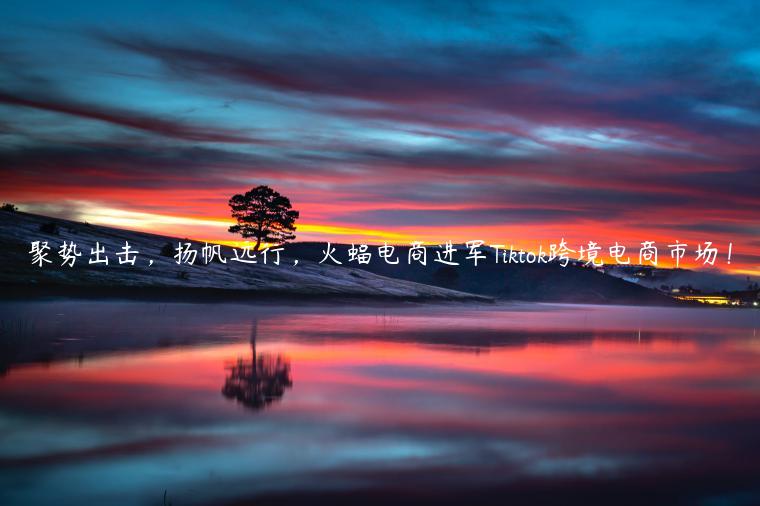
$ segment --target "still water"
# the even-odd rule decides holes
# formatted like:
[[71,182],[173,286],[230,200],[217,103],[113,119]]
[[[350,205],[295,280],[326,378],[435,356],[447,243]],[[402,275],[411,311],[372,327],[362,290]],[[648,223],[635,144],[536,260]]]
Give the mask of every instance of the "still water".
[[689,309],[555,305],[410,305],[353,307],[62,301],[1,303],[0,417],[0,504],[247,504],[368,502],[545,503],[611,503],[760,504],[760,311],[704,308]]

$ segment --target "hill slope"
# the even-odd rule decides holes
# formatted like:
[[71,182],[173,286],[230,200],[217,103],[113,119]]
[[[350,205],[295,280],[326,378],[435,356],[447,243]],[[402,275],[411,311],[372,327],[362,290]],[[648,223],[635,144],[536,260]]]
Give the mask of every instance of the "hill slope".
[[[674,300],[651,289],[626,282],[618,278],[600,273],[593,269],[572,266],[562,267],[558,263],[542,264],[496,264],[493,254],[488,252],[489,248],[483,248],[488,258],[479,262],[477,267],[465,259],[465,252],[459,252],[455,259],[461,265],[453,267],[433,262],[435,248],[428,252],[427,267],[417,264],[409,265],[407,261],[408,247],[397,247],[395,254],[399,261],[399,265],[389,265],[383,259],[377,258],[377,248],[370,247],[373,257],[370,265],[360,265],[355,262],[346,264],[348,245],[335,245],[337,258],[346,265],[363,269],[380,275],[504,299],[577,303],[647,304],[665,305],[678,304]],[[318,261],[323,258],[324,243],[303,242],[287,245],[286,250],[290,256]]]
[[[143,294],[160,294],[187,297],[189,293],[202,294],[226,292],[233,296],[284,296],[303,297],[338,296],[403,299],[468,300],[485,300],[489,299],[448,289],[384,277],[362,270],[324,265],[302,259],[294,266],[293,258],[282,258],[281,265],[245,264],[228,260],[226,264],[214,262],[204,266],[199,254],[194,265],[178,265],[172,257],[160,255],[161,249],[169,242],[175,247],[179,239],[17,212],[0,211],[0,284],[15,286],[14,290],[41,287],[60,293],[97,294],[139,292]],[[30,241],[47,241],[50,248],[48,259],[53,262],[40,267],[31,264]],[[82,254],[73,267],[62,266],[58,251],[63,241],[74,241]],[[135,265],[119,265],[115,253],[123,247],[126,240],[139,254]],[[109,255],[109,265],[89,265],[90,251],[98,241]],[[222,248],[226,257],[233,257],[231,248]],[[43,225],[55,223],[55,232]],[[193,243],[199,251],[203,244]]]

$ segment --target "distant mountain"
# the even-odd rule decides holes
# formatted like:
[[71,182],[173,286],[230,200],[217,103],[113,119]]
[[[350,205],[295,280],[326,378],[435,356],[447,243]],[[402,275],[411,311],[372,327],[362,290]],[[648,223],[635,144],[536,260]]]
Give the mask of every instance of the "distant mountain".
[[[138,294],[142,297],[161,297],[185,299],[227,297],[321,297],[376,298],[402,300],[490,300],[483,297],[434,286],[380,276],[364,270],[322,265],[301,258],[295,267],[293,258],[283,258],[280,265],[245,264],[229,261],[225,264],[214,262],[204,265],[200,255],[201,242],[192,244],[199,252],[195,265],[178,265],[170,252],[180,239],[18,212],[0,211],[0,285],[5,285],[0,294],[7,296],[21,293],[25,291],[93,296]],[[74,267],[62,266],[58,251],[63,241],[76,242],[82,256],[76,260]],[[40,267],[32,264],[31,241],[48,241],[48,259],[53,262]],[[126,242],[139,253],[135,266],[120,265],[115,254]],[[109,265],[89,265],[90,252],[97,240],[109,256]],[[231,248],[222,247],[223,256],[233,257]],[[167,257],[160,252],[168,245],[169,252]]]
[[[356,262],[346,263],[349,245],[333,244],[337,259],[347,265],[380,275],[503,299],[553,302],[661,305],[678,304],[673,299],[647,287],[639,286],[585,267],[570,265],[563,267],[557,263],[541,264],[497,264],[491,248],[482,248],[487,258],[479,261],[476,268],[471,261],[464,259],[466,251],[460,250],[456,255],[459,266],[448,266],[434,262],[436,248],[429,248],[427,266],[407,263],[408,247],[397,247],[395,253],[399,260],[399,265],[390,265],[377,256],[377,247],[369,247],[373,256],[369,265],[360,265]],[[324,257],[325,243],[301,242],[287,245],[286,250],[290,256],[319,262]]]
[[705,293],[727,291],[734,291],[747,290],[758,280],[747,276],[727,274],[717,270],[701,271],[696,271],[685,269],[655,268],[647,266],[631,266],[615,266],[607,271],[610,275],[628,280],[648,288],[659,289],[666,287],[670,289],[683,287],[687,286]]

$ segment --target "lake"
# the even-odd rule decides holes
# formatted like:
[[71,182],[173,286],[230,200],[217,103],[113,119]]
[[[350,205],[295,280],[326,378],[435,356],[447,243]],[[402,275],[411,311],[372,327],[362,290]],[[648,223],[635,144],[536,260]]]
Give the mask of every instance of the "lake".
[[0,385],[0,505],[69,504],[193,504],[366,503],[569,503],[760,504],[760,311],[713,308],[668,308],[527,304],[453,305],[321,305],[209,304],[54,300],[0,303],[2,350]]

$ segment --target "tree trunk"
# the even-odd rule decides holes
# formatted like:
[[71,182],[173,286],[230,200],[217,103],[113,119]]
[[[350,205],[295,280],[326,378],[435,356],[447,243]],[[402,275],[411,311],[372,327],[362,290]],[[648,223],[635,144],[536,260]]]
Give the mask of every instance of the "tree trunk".
[[263,235],[263,223],[259,223],[257,224],[256,237],[257,239],[254,250],[256,252],[258,252],[260,247],[262,235]]

